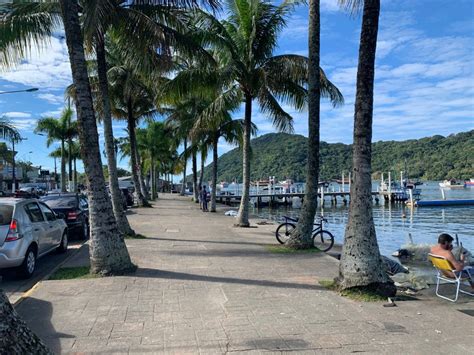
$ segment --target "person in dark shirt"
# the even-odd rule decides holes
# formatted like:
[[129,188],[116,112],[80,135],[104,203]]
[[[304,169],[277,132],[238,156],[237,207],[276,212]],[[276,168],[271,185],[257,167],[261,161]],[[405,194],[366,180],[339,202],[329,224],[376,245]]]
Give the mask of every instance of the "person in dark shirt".
[[208,212],[207,194],[207,190],[205,185],[202,186],[201,195],[202,211],[204,212]]

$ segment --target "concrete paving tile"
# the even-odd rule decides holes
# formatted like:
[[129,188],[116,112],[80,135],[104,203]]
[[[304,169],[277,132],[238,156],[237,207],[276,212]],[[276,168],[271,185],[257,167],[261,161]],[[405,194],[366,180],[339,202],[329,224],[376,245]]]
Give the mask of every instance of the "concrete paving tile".
[[144,326],[144,322],[132,322],[128,323],[127,322],[123,323],[114,323],[113,330],[113,332],[133,332],[142,331]]
[[138,337],[134,336],[125,336],[121,337],[117,337],[109,338],[107,342],[107,347],[112,348],[116,348],[121,349],[128,348],[133,346],[138,345],[141,343],[141,338],[139,335]]

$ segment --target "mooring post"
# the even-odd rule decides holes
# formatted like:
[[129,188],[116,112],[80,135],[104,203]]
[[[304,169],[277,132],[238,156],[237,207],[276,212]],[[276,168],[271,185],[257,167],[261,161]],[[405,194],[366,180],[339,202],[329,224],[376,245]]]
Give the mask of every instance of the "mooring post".
[[389,170],[388,175],[388,183],[389,201],[390,203],[392,199],[391,186],[391,173]]

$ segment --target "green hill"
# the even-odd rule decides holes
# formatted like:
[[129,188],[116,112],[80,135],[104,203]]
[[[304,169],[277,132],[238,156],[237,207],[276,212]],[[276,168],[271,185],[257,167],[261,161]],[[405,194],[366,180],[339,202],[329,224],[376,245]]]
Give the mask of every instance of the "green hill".
[[[381,172],[386,172],[390,171],[398,173],[404,169],[405,160],[410,177],[426,180],[440,180],[448,178],[466,179],[474,177],[474,130],[470,131],[444,137],[439,135],[416,140],[398,141],[381,141],[372,144],[373,158],[373,177],[379,177]],[[251,143],[252,151],[251,170],[252,180],[266,178],[274,175],[279,181],[290,177],[296,181],[305,181],[305,168],[307,161],[306,148],[307,138],[303,136],[280,133],[272,133],[253,139]],[[348,172],[351,165],[351,145],[341,144],[330,144],[321,142],[321,179],[327,179],[340,178],[342,171]],[[219,157],[218,174],[218,179],[223,181],[242,180],[242,153],[237,147]],[[210,165],[205,168],[205,179],[210,180]]]

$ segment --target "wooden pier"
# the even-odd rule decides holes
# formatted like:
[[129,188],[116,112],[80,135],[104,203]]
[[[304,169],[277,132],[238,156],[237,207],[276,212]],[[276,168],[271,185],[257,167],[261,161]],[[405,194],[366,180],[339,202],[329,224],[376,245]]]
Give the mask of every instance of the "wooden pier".
[[[251,193],[249,197],[256,207],[264,206],[291,205],[294,197],[298,197],[303,201],[305,194],[304,192],[293,192],[291,193],[264,193],[260,194]],[[348,203],[350,196],[350,192],[334,191],[318,192],[318,197],[324,206],[325,199],[329,199],[333,205],[337,205],[339,198],[344,205]],[[216,197],[217,202],[229,205],[236,203],[240,203],[242,196],[241,194],[223,194]],[[372,191],[372,195],[377,203],[379,202],[379,196],[381,194],[377,191]]]

